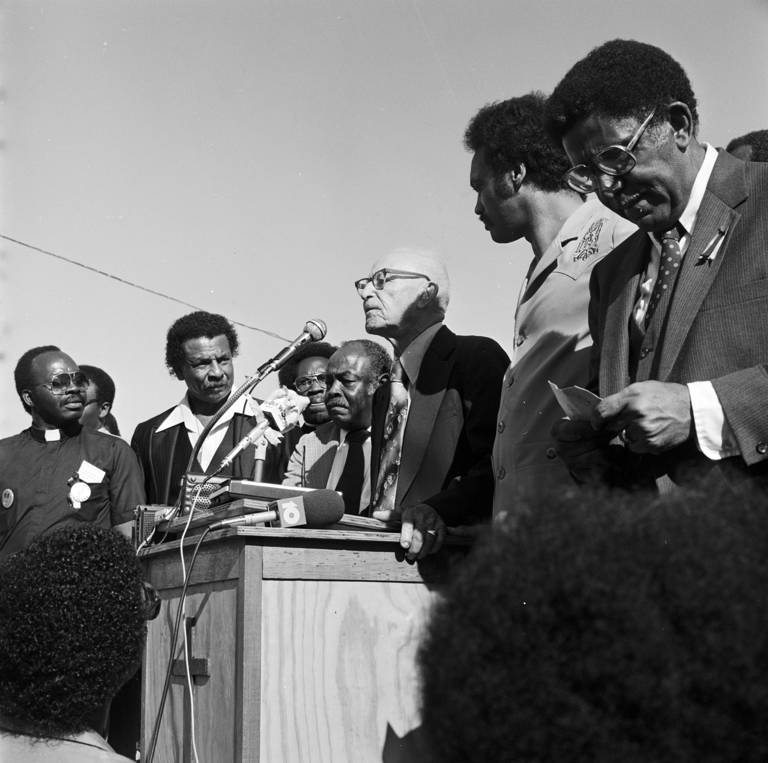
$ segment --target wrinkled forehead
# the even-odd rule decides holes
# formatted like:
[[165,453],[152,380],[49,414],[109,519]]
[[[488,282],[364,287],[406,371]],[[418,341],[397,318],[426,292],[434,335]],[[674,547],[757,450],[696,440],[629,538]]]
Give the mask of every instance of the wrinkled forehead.
[[376,260],[371,268],[371,274],[381,269],[395,269],[422,273],[428,276],[433,280],[441,280],[445,268],[438,256],[430,252],[407,249],[399,249],[388,253]]
[[367,369],[368,363],[368,358],[364,351],[361,347],[353,345],[347,348],[343,348],[335,352],[328,361],[328,372],[332,374],[340,374],[349,371],[362,376]]
[[77,363],[69,356],[62,352],[54,351],[41,354],[34,359],[31,366],[32,375],[37,379],[47,381],[53,376],[59,373],[73,373],[79,370]]

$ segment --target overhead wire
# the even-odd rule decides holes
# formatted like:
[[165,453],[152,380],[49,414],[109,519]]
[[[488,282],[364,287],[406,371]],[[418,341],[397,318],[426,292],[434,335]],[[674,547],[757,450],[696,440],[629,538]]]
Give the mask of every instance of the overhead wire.
[[[65,256],[20,240],[4,234],[0,233],[0,238],[23,247],[68,263],[111,279],[125,285],[197,310],[202,310],[203,308],[165,293],[137,283],[84,263]],[[282,341],[290,342],[290,339],[265,329],[230,319],[231,323],[244,328],[255,331]]]

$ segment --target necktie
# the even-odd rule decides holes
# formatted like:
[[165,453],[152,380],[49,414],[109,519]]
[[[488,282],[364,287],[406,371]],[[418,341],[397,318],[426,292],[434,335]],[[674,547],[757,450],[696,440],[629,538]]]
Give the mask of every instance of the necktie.
[[666,307],[678,273],[682,259],[682,251],[679,243],[680,235],[678,226],[665,232],[661,235],[661,252],[658,275],[649,302],[644,321],[646,329],[652,317],[662,299]]
[[363,448],[363,443],[369,438],[369,431],[364,429],[347,432],[346,441],[347,447],[347,454],[344,466],[335,489],[342,492],[346,514],[360,514],[360,503],[365,471],[365,462]]
[[409,397],[406,384],[407,378],[400,361],[396,359],[392,369],[390,381],[390,400],[386,416],[378,474],[372,504],[373,510],[394,510],[398,474],[400,463],[403,437],[409,404]]

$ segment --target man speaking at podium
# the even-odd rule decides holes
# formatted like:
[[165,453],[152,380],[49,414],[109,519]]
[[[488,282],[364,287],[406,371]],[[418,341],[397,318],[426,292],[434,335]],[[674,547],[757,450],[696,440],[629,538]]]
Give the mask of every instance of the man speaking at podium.
[[385,349],[371,340],[362,339],[346,342],[329,358],[325,381],[327,391],[325,401],[331,420],[301,437],[291,457],[283,485],[335,489],[343,492],[346,514],[357,514],[370,503],[370,430],[373,394],[388,377],[391,360]]
[[[178,498],[181,480],[198,437],[205,426],[230,397],[234,376],[233,357],[238,353],[239,341],[234,328],[224,316],[199,310],[179,318],[168,330],[166,348],[166,364],[170,373],[186,384],[187,390],[183,399],[175,406],[137,426],[131,444],[138,457],[143,470],[148,503],[173,505]],[[257,423],[251,399],[244,395],[222,418],[211,431],[203,444],[193,468],[195,472],[207,471],[212,464],[217,464]],[[224,474],[240,479],[253,479],[255,466],[254,446],[243,451]],[[271,466],[272,459],[277,457],[272,448],[268,448],[263,480],[279,481]]]

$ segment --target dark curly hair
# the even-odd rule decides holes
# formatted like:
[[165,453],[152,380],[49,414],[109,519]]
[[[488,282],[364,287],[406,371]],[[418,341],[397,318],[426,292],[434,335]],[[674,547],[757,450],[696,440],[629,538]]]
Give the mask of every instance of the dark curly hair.
[[141,571],[130,543],[115,532],[90,525],[68,526],[37,539],[28,547],[0,563],[0,712],[28,733],[46,737],[76,734],[93,727],[94,719],[139,664],[146,631],[143,608]]
[[[697,102],[689,80],[683,68],[669,54],[657,47],[633,40],[615,39],[595,48],[568,71],[548,99],[546,111],[546,126],[552,137],[559,141],[578,123],[593,114],[615,118],[634,117],[642,121],[654,107],[658,111],[673,101],[684,102],[689,108],[692,114],[694,133],[698,124]],[[651,124],[660,122],[661,118],[657,112]]]
[[212,339],[223,334],[227,338],[233,357],[237,355],[239,347],[239,342],[236,331],[232,325],[224,316],[203,311],[198,311],[183,316],[175,321],[169,329],[167,335],[165,358],[169,373],[180,377],[185,358],[183,347],[185,341],[202,337]]
[[525,179],[544,191],[554,192],[564,190],[563,177],[570,165],[565,152],[544,130],[545,96],[538,91],[523,96],[489,104],[480,109],[470,122],[465,132],[464,143],[466,150],[476,153],[484,149],[484,160],[497,176],[502,175],[521,163],[525,165],[526,171]]
[[768,519],[764,495],[739,495],[727,489],[704,489],[653,500],[628,494],[594,495],[576,491],[526,505],[522,518],[493,526],[473,552],[434,611],[419,655],[423,681],[423,729],[440,763],[483,761],[666,761],[768,761],[768,591]]
[[291,388],[296,380],[297,373],[296,369],[299,362],[309,357],[323,357],[327,359],[339,348],[327,342],[309,342],[298,349],[294,355],[278,370],[278,378],[280,385]]
[[726,149],[730,154],[735,149],[744,146],[749,146],[751,149],[751,155],[750,160],[754,162],[768,162],[768,130],[757,130],[736,138],[730,141]]
[[26,412],[30,412],[30,408],[27,406],[22,397],[22,390],[29,389],[32,385],[32,365],[35,359],[40,355],[50,352],[62,352],[58,346],[50,345],[45,345],[32,348],[23,353],[16,365],[14,371],[14,377],[15,387],[23,407]]

